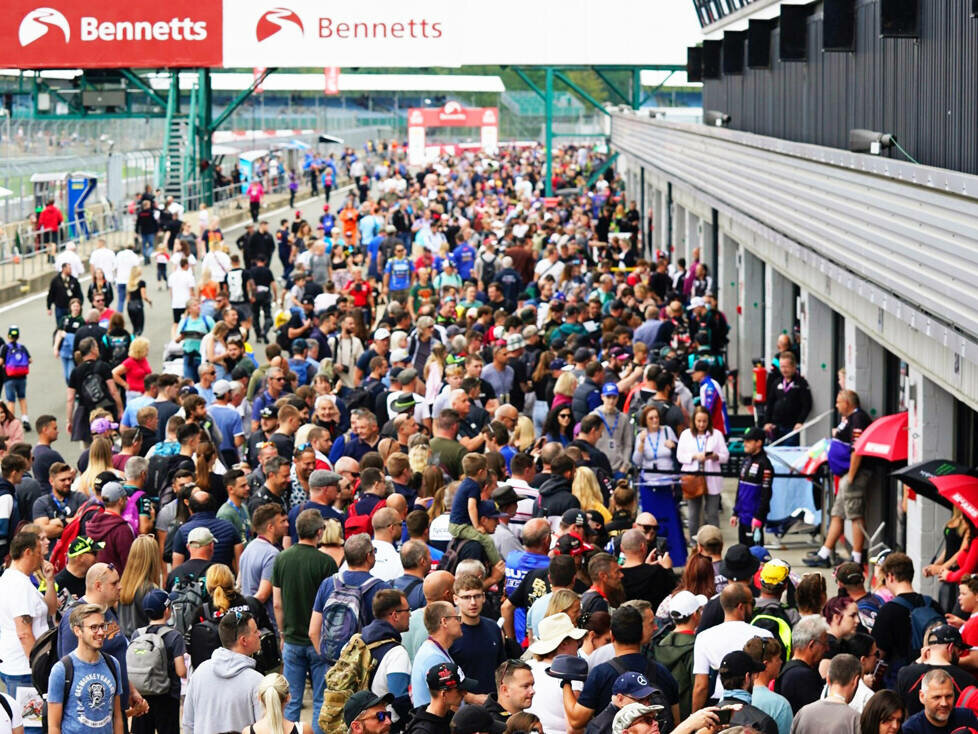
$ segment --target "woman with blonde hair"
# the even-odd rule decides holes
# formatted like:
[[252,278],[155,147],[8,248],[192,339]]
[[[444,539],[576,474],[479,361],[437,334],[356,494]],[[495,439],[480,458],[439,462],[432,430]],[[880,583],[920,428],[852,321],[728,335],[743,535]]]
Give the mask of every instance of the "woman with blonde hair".
[[576,625],[581,612],[580,597],[577,593],[569,589],[558,589],[552,592],[546,610],[544,614],[544,618],[560,613],[566,613],[572,622]]
[[[431,449],[427,442],[420,442],[415,443],[412,441],[408,451],[409,466],[414,473],[424,473],[428,467],[431,456]],[[435,490],[432,490],[432,494],[428,496],[433,496]]]
[[596,475],[593,470],[588,467],[578,467],[574,474],[572,485],[572,493],[578,500],[583,511],[595,510],[601,515],[605,523],[609,522],[612,518],[612,514],[602,502],[602,496]]
[[[511,435],[510,444],[519,452],[526,451],[532,446],[536,436],[534,425],[532,419],[525,415],[520,414],[518,418],[516,427]],[[507,459],[507,468],[509,463]]]
[[578,381],[572,372],[564,372],[558,377],[554,386],[554,396],[551,405],[551,410],[564,405],[571,405],[574,392],[578,386]]
[[210,657],[219,644],[213,637],[208,626],[199,623],[210,621],[219,624],[222,617],[231,612],[247,612],[254,616],[258,629],[272,629],[264,604],[253,597],[246,597],[237,590],[234,576],[230,568],[224,564],[214,564],[207,569],[205,580],[205,588],[209,598],[198,607],[194,614],[195,624],[191,627],[189,649],[192,667],[196,668]]
[[200,350],[202,357],[201,367],[210,364],[215,368],[215,379],[227,379],[228,373],[225,363],[225,356],[227,352],[226,337],[231,328],[224,320],[218,320],[210,331],[201,339]]
[[119,622],[123,633],[131,638],[136,629],[146,626],[150,623],[142,608],[143,597],[152,589],[159,588],[163,576],[159,547],[153,536],[141,535],[133,541],[120,582],[121,587],[118,611]]
[[147,296],[146,283],[142,278],[142,269],[138,266],[133,266],[127,284],[126,308],[133,330],[133,335],[138,336],[142,334],[145,322],[144,302],[152,306],[152,300]]
[[145,393],[144,378],[152,372],[152,368],[147,358],[150,344],[148,339],[144,337],[136,337],[129,346],[128,357],[112,370],[112,379],[125,391],[126,403],[141,396]]
[[427,403],[433,403],[441,390],[445,371],[447,356],[447,348],[443,343],[437,342],[432,345],[431,352],[423,367],[422,378],[425,383],[425,398]]
[[[85,472],[77,478],[72,486],[72,490],[81,492],[88,496],[92,495],[94,481],[98,474],[107,471],[122,476],[112,465],[112,443],[106,436],[96,436],[93,440],[89,452],[89,462]],[[95,416],[93,411],[93,420]]]
[[242,734],[311,734],[312,730],[310,724],[299,722],[291,722],[284,719],[284,707],[290,699],[289,684],[285,677],[278,673],[270,673],[261,680],[258,686],[258,696],[265,714],[257,721],[243,730]]
[[334,519],[326,519],[324,529],[318,547],[320,551],[333,558],[338,567],[342,565],[345,559],[344,552],[344,541],[343,528],[340,522]]

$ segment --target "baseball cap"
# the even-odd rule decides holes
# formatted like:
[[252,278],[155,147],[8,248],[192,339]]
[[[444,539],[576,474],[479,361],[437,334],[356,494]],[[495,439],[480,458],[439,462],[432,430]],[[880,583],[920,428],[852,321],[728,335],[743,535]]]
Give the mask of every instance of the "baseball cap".
[[561,523],[568,526],[573,525],[579,525],[584,526],[587,522],[582,510],[578,509],[567,509],[561,517]]
[[612,689],[612,695],[625,695],[635,699],[642,699],[651,695],[656,689],[650,685],[648,680],[642,673],[634,672],[627,672],[618,676],[615,680]]
[[925,645],[948,644],[953,644],[959,647],[966,647],[959,631],[951,625],[946,624],[942,624],[931,629],[926,638]]
[[271,406],[267,406],[262,408],[260,412],[260,418],[273,418],[277,417],[277,411]]
[[594,549],[594,546],[584,542],[577,536],[571,533],[567,533],[559,538],[555,547],[559,555],[579,556]]
[[548,366],[551,371],[558,370],[562,370],[566,365],[566,361],[560,358],[556,358],[551,360]]
[[760,582],[768,586],[779,586],[784,583],[787,579],[791,569],[788,563],[780,559],[772,559],[764,564],[761,569]]
[[686,589],[678,592],[671,598],[670,605],[670,615],[677,618],[686,618],[691,616],[708,602],[707,596],[700,594],[695,595]]
[[291,350],[293,354],[298,354],[307,349],[308,346],[306,340],[302,338],[297,338],[293,340],[291,346]]
[[585,347],[579,347],[574,354],[574,362],[585,362],[589,360],[592,355],[591,350]]
[[111,481],[106,483],[102,486],[101,497],[103,502],[111,504],[115,503],[126,497],[127,493],[122,484],[117,481]]
[[199,394],[195,386],[190,385],[186,385],[181,387],[178,394],[182,396],[193,395]]
[[232,390],[232,386],[230,382],[221,378],[215,382],[212,388],[212,390],[215,396],[222,396],[228,393]]
[[342,476],[334,471],[318,469],[313,471],[310,475],[308,482],[311,487],[322,487],[335,485],[339,485],[342,480]]
[[159,619],[163,617],[166,608],[170,606],[171,600],[167,592],[160,589],[152,589],[144,595],[142,602],[142,608],[145,614],[151,619]]
[[119,424],[104,416],[96,419],[90,423],[90,429],[92,434],[102,434],[112,430],[118,429]]
[[380,328],[373,334],[374,341],[379,341],[384,340],[390,338],[391,333],[388,329],[384,328]]
[[315,301],[315,297],[310,295],[304,295],[301,300],[302,305],[314,305]]
[[356,720],[364,711],[380,704],[388,705],[392,703],[394,699],[393,695],[389,693],[382,697],[378,696],[369,690],[355,692],[345,703],[343,709],[343,718],[348,729],[354,720]]
[[479,517],[499,519],[497,518],[507,517],[507,514],[502,512],[497,508],[496,503],[491,500],[483,500],[478,503],[478,513]]
[[864,583],[865,577],[861,564],[851,561],[840,564],[835,572],[836,581],[841,585],[859,585]]
[[706,303],[704,298],[698,296],[690,299],[689,305],[687,307],[687,311],[698,307],[705,307]]
[[601,392],[602,397],[607,396],[619,396],[619,391],[617,386],[614,382],[605,383],[602,387]]
[[705,547],[710,546],[722,545],[723,542],[722,533],[718,527],[713,525],[702,525],[693,539],[700,545]]
[[665,360],[663,367],[667,372],[674,374],[678,374],[681,370],[681,364],[677,359],[673,358],[669,358]]
[[426,682],[430,691],[449,690],[460,689],[464,691],[474,691],[479,683],[470,678],[461,679],[459,666],[453,663],[440,663],[430,668],[426,674]]
[[12,324],[8,329],[8,336],[12,338],[18,338],[20,334],[20,330],[18,326]]
[[407,350],[403,349],[397,349],[390,352],[390,361],[393,365],[393,363],[405,362],[409,361],[410,356]]
[[403,385],[404,383],[413,381],[418,375],[417,370],[412,367],[408,367],[401,370],[397,375],[397,381]]
[[67,554],[67,558],[74,558],[82,555],[86,553],[96,553],[104,547],[106,543],[99,541],[95,541],[85,536],[78,536],[70,543]]
[[539,329],[534,325],[528,325],[523,328],[522,333],[522,337],[525,339],[529,339],[535,336],[539,333]]
[[767,436],[766,432],[760,427],[752,427],[744,434],[743,439],[744,441],[759,440],[763,442],[766,440]]
[[747,653],[742,650],[735,650],[724,656],[720,664],[719,673],[722,676],[741,676],[751,673],[755,673],[763,671],[765,667],[762,663],[757,661]]
[[195,544],[199,546],[208,545],[215,542],[215,538],[209,529],[203,526],[199,526],[192,529],[189,533],[187,539],[187,544]]

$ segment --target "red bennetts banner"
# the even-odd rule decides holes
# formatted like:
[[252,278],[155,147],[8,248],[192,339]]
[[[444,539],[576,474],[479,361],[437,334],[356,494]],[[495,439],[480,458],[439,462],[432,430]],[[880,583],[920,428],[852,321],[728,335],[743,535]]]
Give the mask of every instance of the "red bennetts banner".
[[221,3],[190,0],[168,0],[166,4],[135,3],[130,0],[101,0],[97,3],[69,3],[59,0],[49,5],[41,5],[45,0],[4,0],[0,5],[0,66],[22,68],[88,68],[218,66],[222,64],[223,27]]
[[441,108],[412,108],[408,110],[408,127],[471,127],[494,126],[498,125],[498,108],[464,108],[457,102],[451,101]]

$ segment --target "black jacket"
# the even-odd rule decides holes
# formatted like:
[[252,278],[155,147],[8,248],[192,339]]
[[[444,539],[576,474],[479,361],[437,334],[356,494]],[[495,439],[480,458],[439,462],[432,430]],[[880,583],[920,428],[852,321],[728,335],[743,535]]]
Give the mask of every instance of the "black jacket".
[[71,298],[76,298],[81,301],[83,296],[79,280],[72,275],[68,275],[67,284],[60,273],[52,279],[50,284],[46,302],[48,310],[54,307],[62,309],[68,309]]
[[450,723],[454,714],[450,713],[444,717],[438,717],[422,708],[415,711],[413,717],[405,729],[406,734],[450,734]]
[[246,244],[244,253],[246,264],[250,265],[254,264],[255,260],[259,254],[265,258],[266,264],[271,262],[271,258],[275,248],[275,241],[273,235],[269,232],[255,232]]
[[812,410],[812,398],[811,391],[806,379],[797,373],[791,382],[786,382],[779,371],[772,370],[768,373],[767,382],[767,401],[765,405],[763,423],[771,423],[780,428],[791,430],[795,424],[804,422]]
[[580,509],[580,502],[571,492],[571,481],[559,475],[554,475],[540,487],[540,497],[534,508],[534,517],[547,517],[562,516],[565,511],[571,509]]

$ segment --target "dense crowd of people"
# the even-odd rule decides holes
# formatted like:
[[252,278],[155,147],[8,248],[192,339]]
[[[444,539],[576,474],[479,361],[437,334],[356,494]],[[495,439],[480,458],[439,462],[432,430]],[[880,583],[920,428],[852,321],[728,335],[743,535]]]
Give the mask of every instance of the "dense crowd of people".
[[[26,386],[31,359],[13,326],[0,353],[6,394],[0,467],[0,543],[10,563],[0,578],[0,732],[28,725],[59,732],[192,734],[483,733],[870,734],[975,732],[977,583],[949,555],[928,571],[952,589],[938,602],[913,591],[914,564],[900,551],[876,559],[869,578],[860,535],[848,562],[833,555],[845,518],[860,526],[871,465],[848,456],[868,420],[853,392],[841,390],[832,471],[841,480],[828,539],[805,563],[836,570],[798,575],[763,549],[775,473],[764,446],[775,438],[794,443],[813,406],[792,335],[782,335],[754,427],[735,436],[727,410],[727,327],[705,259],[682,260],[644,247],[648,226],[612,168],[585,187],[602,156],[573,146],[555,152],[553,188],[579,193],[546,198],[541,148],[505,148],[496,155],[468,154],[409,170],[398,149],[385,143],[316,166],[311,179],[328,193],[321,218],[263,222],[257,191],[252,224],[235,243],[225,241],[218,222],[204,217],[195,232],[178,203],[142,198],[136,244],[118,252],[99,245],[86,266],[70,248],[60,255],[46,302],[55,319],[53,357],[61,361],[66,387],[66,415],[27,417]],[[153,345],[143,334],[152,260],[158,290],[169,290],[173,326],[168,343]],[[76,465],[67,464],[56,446],[64,428],[85,447]],[[357,185],[334,214],[328,194],[343,179]],[[957,513],[952,527],[967,548],[973,528]],[[724,477],[736,477],[735,502],[723,507]],[[720,522],[736,526],[739,542],[725,547]],[[308,682],[312,724],[299,721]],[[87,269],[94,275],[85,298],[78,277]]]

